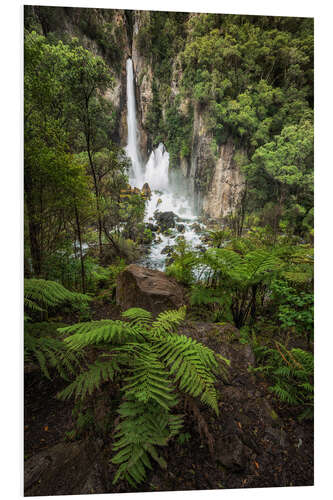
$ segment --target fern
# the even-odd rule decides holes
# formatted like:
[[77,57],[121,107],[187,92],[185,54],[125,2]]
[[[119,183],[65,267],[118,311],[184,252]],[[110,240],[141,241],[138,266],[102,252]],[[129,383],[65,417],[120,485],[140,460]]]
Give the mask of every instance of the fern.
[[56,369],[61,377],[67,380],[70,375],[75,375],[80,367],[80,363],[83,357],[82,353],[78,351],[74,353],[69,351],[64,344],[64,343],[59,340],[48,337],[37,337],[29,333],[25,332],[24,339],[24,357],[25,363],[31,362],[39,365],[40,369],[44,376],[51,379],[49,369],[50,366]]
[[176,333],[178,326],[184,321],[186,314],[186,307],[184,306],[176,310],[161,312],[157,319],[153,322],[152,327],[152,331],[155,336],[162,336],[169,334]]
[[260,365],[254,371],[260,371],[265,373],[272,383],[270,387],[271,392],[277,396],[282,401],[292,405],[298,405],[305,408],[299,418],[310,418],[313,416],[314,390],[313,382],[314,364],[313,354],[298,348],[289,350],[280,343],[275,342],[275,348],[262,347],[254,349]]
[[[50,378],[49,366],[55,368],[62,377],[67,379],[70,374],[76,374],[83,354],[78,349],[77,353],[69,352],[65,344],[59,340],[48,336],[41,332],[41,335],[35,335],[32,328],[28,334],[27,327],[27,322],[32,320],[26,313],[25,317],[24,348],[25,362],[36,362],[39,366],[44,376]],[[46,311],[48,308],[57,306],[66,302],[74,304],[85,303],[89,300],[89,296],[69,291],[57,282],[40,279],[25,279],[24,284],[24,305],[26,310],[30,313]]]
[[161,313],[153,322],[151,313],[139,308],[130,309],[123,314],[124,321],[115,321],[107,320],[83,323],[60,329],[61,334],[71,334],[64,341],[72,353],[87,346],[103,349],[97,361],[81,374],[66,388],[58,396],[63,399],[74,397],[78,400],[82,400],[101,387],[102,383],[117,380],[120,385],[123,399],[118,411],[121,419],[115,437],[113,462],[119,466],[114,482],[121,478],[125,479],[131,484],[136,484],[144,480],[147,468],[151,468],[151,458],[162,466],[167,465],[157,452],[156,446],[165,446],[172,437],[179,433],[182,427],[182,417],[172,412],[178,403],[180,393],[188,394],[199,399],[218,413],[217,395],[215,390],[216,372],[228,361],[217,356],[208,348],[188,337],[176,334],[178,327],[185,318],[185,307],[175,310]]
[[59,332],[63,334],[68,333],[75,333],[64,340],[70,349],[80,349],[89,345],[95,345],[111,343],[112,344],[120,344],[142,338],[137,329],[121,321],[105,320],[97,321],[81,323],[71,326],[59,329]]
[[57,306],[66,302],[74,303],[85,302],[89,301],[89,297],[86,295],[70,291],[57,282],[41,279],[24,279],[24,304],[27,309],[31,311],[40,311],[47,310],[48,308]]
[[60,393],[63,400],[69,399],[71,397],[75,397],[75,399],[84,399],[87,395],[91,395],[95,390],[99,388],[104,381],[113,380],[115,374],[119,367],[115,359],[104,362],[98,360],[93,364],[89,366],[88,370],[82,373],[68,386]]

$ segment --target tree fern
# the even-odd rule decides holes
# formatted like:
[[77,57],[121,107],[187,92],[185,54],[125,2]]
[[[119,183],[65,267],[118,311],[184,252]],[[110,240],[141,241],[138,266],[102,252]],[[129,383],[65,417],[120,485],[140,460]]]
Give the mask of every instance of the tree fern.
[[163,446],[182,429],[182,416],[172,413],[182,393],[197,397],[218,414],[217,394],[215,388],[216,374],[222,363],[225,367],[228,361],[216,355],[208,348],[188,337],[177,334],[178,325],[185,319],[185,307],[173,311],[163,312],[153,321],[150,313],[140,308],[134,308],[123,313],[124,322],[107,320],[83,323],[60,329],[61,334],[69,335],[64,341],[72,353],[86,346],[93,346],[102,351],[97,361],[75,379],[58,397],[64,399],[71,397],[82,400],[99,388],[103,382],[117,380],[120,385],[123,399],[118,411],[121,419],[116,431],[114,449],[116,453],[113,462],[119,465],[114,481],[124,478],[133,485],[144,480],[146,467],[151,467],[151,459],[165,466],[164,460],[157,453],[156,446]]

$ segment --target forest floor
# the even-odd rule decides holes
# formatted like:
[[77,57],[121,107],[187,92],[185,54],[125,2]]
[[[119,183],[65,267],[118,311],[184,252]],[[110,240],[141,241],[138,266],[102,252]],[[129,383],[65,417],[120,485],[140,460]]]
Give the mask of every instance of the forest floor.
[[[65,440],[65,433],[73,428],[72,412],[74,405],[73,401],[58,401],[56,393],[68,384],[58,377],[51,381],[40,377],[38,371],[25,376],[25,496],[43,495],[78,494],[144,491],[169,491],[313,485],[313,421],[298,422],[298,409],[280,403],[268,392],[268,384],[262,376],[249,373],[248,366],[254,361],[250,346],[240,344],[237,338],[224,328],[210,323],[187,322],[180,333],[190,335],[231,360],[228,382],[219,378],[217,388],[220,395],[220,413],[218,417],[202,405],[193,405],[189,400],[185,415],[185,427],[181,436],[160,451],[167,462],[167,469],[163,470],[156,464],[152,471],[148,471],[147,480],[136,489],[121,481],[113,486],[112,481],[116,468],[112,463],[112,431],[105,435],[83,435],[78,442]],[[105,311],[97,307],[93,318],[105,317]],[[115,305],[110,315],[117,317],[119,313]]]

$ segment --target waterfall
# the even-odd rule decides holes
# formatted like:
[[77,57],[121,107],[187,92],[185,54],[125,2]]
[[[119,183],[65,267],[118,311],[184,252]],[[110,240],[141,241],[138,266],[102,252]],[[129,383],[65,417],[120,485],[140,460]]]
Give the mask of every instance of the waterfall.
[[[147,164],[143,166],[140,160],[138,145],[138,131],[136,115],[136,108],[133,63],[129,58],[126,63],[127,75],[127,115],[128,137],[126,152],[132,163],[129,181],[132,187],[137,187],[141,189],[144,183],[148,183],[152,191],[151,198],[146,203],[145,222],[155,222],[155,210],[162,212],[171,211],[175,213],[185,229],[182,233],[181,237],[194,246],[202,245],[200,237],[191,226],[197,218],[194,212],[192,202],[186,195],[186,190],[182,176],[176,172],[169,174],[169,154],[162,143],[150,154]],[[148,255],[142,263],[152,268],[164,269],[166,256],[161,252],[165,246],[174,245],[179,234],[175,228],[174,233],[165,235],[161,233],[152,244]]]
[[132,170],[130,178],[130,185],[142,188],[143,173],[138,151],[138,134],[136,116],[136,105],[135,94],[134,79],[133,64],[131,59],[128,59],[126,64],[127,76],[127,117],[128,137],[126,151],[132,162]]

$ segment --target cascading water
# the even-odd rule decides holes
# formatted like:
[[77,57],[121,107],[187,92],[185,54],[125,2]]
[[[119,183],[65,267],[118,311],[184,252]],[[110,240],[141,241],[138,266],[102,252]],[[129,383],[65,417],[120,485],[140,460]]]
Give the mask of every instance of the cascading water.
[[[132,163],[132,169],[129,180],[132,187],[137,187],[141,189],[144,183],[148,183],[152,192],[151,197],[146,203],[145,222],[155,222],[154,211],[165,212],[172,211],[180,218],[179,222],[184,226],[184,232],[180,235],[193,246],[202,245],[201,239],[191,226],[197,219],[189,199],[186,195],[180,178],[172,179],[169,173],[169,155],[162,143],[151,153],[147,163],[144,167],[141,162],[138,147],[138,131],[136,117],[136,111],[133,64],[129,58],[126,65],[127,73],[127,110],[128,142],[126,151]],[[175,228],[169,235],[160,233],[155,241],[151,245],[149,253],[142,263],[148,267],[163,270],[165,266],[166,256],[161,251],[167,246],[174,246],[176,238],[179,234]]]
[[142,184],[142,172],[141,163],[139,159],[138,148],[137,144],[138,140],[138,134],[136,118],[136,105],[135,96],[134,79],[133,64],[131,59],[128,59],[126,64],[127,76],[127,116],[128,138],[126,151],[132,162],[132,170],[130,180],[131,185],[138,187]]

